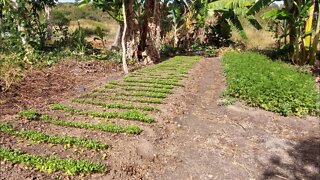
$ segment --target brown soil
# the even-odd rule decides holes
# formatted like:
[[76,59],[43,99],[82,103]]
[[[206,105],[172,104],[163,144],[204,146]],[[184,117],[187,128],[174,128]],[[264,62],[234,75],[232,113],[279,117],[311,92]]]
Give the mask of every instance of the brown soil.
[[93,87],[100,85],[109,79],[115,79],[121,77],[121,73],[118,65],[111,62],[95,61],[89,61],[81,62],[73,60],[64,60],[63,62],[50,68],[38,70],[32,70],[17,84],[12,86],[9,91],[0,93],[0,115],[11,114],[15,114],[18,110],[30,108],[39,108],[51,103],[56,102],[89,90]]
[[[113,73],[106,67],[105,71],[99,70],[91,74],[80,68],[76,63],[64,70],[65,64],[49,70],[38,71],[42,74],[52,74],[36,79],[35,72],[23,81],[21,85],[16,87],[17,95],[14,90],[0,96],[7,102],[0,106],[0,121],[11,122],[15,127],[43,131],[49,134],[64,135],[89,138],[109,143],[112,148],[98,152],[74,148],[65,149],[60,145],[52,147],[45,144],[36,144],[1,134],[0,145],[21,149],[26,152],[47,155],[54,154],[60,157],[66,157],[79,158],[102,163],[109,167],[110,171],[106,174],[95,174],[84,177],[67,177],[61,173],[48,174],[27,169],[23,165],[0,162],[0,179],[53,179],[57,178],[68,179],[320,179],[320,130],[319,119],[312,117],[299,118],[295,117],[283,117],[276,114],[238,104],[227,106],[219,106],[220,93],[226,88],[219,58],[202,59],[190,73],[189,77],[184,82],[186,87],[175,89],[175,93],[166,99],[166,103],[159,106],[161,113],[153,114],[156,118],[157,122],[153,124],[148,124],[137,122],[129,122],[140,126],[144,131],[139,136],[122,134],[114,134],[104,132],[62,127],[36,122],[26,121],[14,114],[18,109],[33,108],[41,109],[57,117],[77,121],[86,121],[101,122],[105,120],[97,118],[74,117],[65,113],[48,110],[45,105],[49,103],[62,101],[66,103],[70,103],[66,98],[80,95],[84,87],[89,90],[111,79],[119,78],[121,73]],[[128,124],[128,121],[120,120],[113,120],[123,124]],[[94,105],[81,107],[89,109],[95,109]],[[77,71],[79,75],[75,75],[75,68]],[[105,160],[102,155],[108,155]]]

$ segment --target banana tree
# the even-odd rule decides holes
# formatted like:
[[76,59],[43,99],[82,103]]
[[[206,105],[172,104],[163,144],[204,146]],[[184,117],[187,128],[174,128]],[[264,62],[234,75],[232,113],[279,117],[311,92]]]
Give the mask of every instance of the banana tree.
[[253,15],[249,15],[247,14],[251,6],[255,5],[255,0],[219,0],[209,3],[209,14],[212,15],[216,13],[220,14],[221,18],[229,24],[235,27],[238,31],[242,38],[246,39],[248,37],[247,36],[241,23],[239,19],[239,17],[243,17],[248,20],[250,24],[254,26],[257,29],[262,29],[261,25],[259,23],[255,18]]
[[178,37],[178,33],[179,29],[183,26],[187,17],[186,15],[185,17],[186,11],[187,11],[185,5],[184,7],[184,2],[180,1],[172,1],[168,3],[169,12],[168,18],[171,20],[172,24],[173,33],[174,39],[173,45],[175,49],[178,45],[178,41],[179,41]]
[[[319,39],[319,28],[317,27],[319,23],[319,0],[283,0],[284,5],[283,8],[279,10],[272,10],[263,15],[263,18],[271,18],[281,20],[285,20],[284,29],[288,29],[289,43],[289,54],[290,58],[294,64],[303,65],[307,63],[312,64],[314,63],[316,50],[317,48],[317,43]],[[277,0],[258,0],[249,10],[247,14],[250,15],[254,15],[263,8],[268,6]]]

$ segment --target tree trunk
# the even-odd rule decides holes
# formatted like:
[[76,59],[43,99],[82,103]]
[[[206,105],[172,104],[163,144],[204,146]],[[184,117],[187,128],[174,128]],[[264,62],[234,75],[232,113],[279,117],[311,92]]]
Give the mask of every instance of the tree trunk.
[[51,40],[52,39],[53,31],[52,27],[51,14],[52,8],[50,6],[46,5],[45,8],[45,14],[47,26],[47,40]]
[[3,6],[4,5],[0,4],[0,30],[3,30],[1,29],[2,27],[3,13]]
[[315,64],[316,56],[318,48],[318,44],[320,39],[320,12],[318,8],[317,26],[316,24],[316,26],[315,33],[313,39],[313,41],[311,49],[311,55],[309,63],[310,65],[314,65]]
[[155,46],[155,51],[156,59],[154,59],[154,62],[158,62],[160,61],[160,57],[161,41],[161,22],[160,5],[160,1],[155,0],[154,3],[154,19],[153,17],[154,23],[153,21],[154,25],[155,29],[154,28],[153,35],[155,35],[151,37],[155,37],[155,42],[154,40]]
[[139,50],[141,51],[145,51],[147,46],[147,41],[149,29],[148,30],[149,21],[149,17],[151,17],[151,7],[150,0],[146,0],[145,3],[145,15],[144,13],[142,28],[140,30],[140,35]]
[[127,73],[128,75],[128,69],[126,59],[127,55],[126,57],[126,44],[125,40],[127,31],[127,24],[126,11],[125,0],[123,0],[122,8],[123,10],[123,14],[124,24],[122,38],[122,49],[123,53],[122,58],[123,69],[126,75]]
[[122,42],[121,43],[122,39],[124,26],[123,22],[119,22],[117,33],[116,35],[113,43],[112,46],[113,49],[120,49]]
[[137,25],[135,17],[134,6],[134,0],[128,0],[128,4],[126,8],[126,12],[127,18],[126,16],[127,22],[126,21],[127,25],[126,40],[127,46],[126,44],[127,52],[127,58],[134,59],[138,59],[138,43],[139,41],[137,39]]
[[[13,7],[15,11],[18,11],[19,6],[16,0],[12,0],[13,4]],[[24,32],[24,28],[18,23],[20,22],[17,22],[18,31],[20,32]],[[26,45],[26,37],[25,36],[21,36],[21,40],[23,45]]]
[[174,48],[177,48],[178,42],[177,28],[176,24],[175,26],[174,24]]

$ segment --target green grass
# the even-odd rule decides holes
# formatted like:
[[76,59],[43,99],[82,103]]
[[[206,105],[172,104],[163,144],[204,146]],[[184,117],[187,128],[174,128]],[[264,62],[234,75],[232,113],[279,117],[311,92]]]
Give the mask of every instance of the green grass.
[[84,139],[85,138],[67,137],[51,135],[50,135],[40,132],[28,130],[20,130],[14,129],[11,125],[3,123],[0,123],[0,132],[6,133],[6,134],[15,136],[34,141],[38,142],[56,144],[64,144],[76,146],[83,147],[90,149],[104,149],[108,147],[108,145],[107,144],[92,140]]
[[272,61],[266,57],[257,53],[249,52],[242,53],[230,52],[223,57],[224,69],[226,74],[228,87],[225,93],[226,95],[244,100],[248,105],[260,107],[267,110],[279,113],[286,116],[294,114],[299,116],[308,114],[313,115],[319,114],[319,96],[316,89],[314,79],[311,74],[309,74],[299,71],[296,67],[280,62]]
[[94,117],[107,118],[118,118],[128,120],[132,120],[150,123],[154,122],[154,118],[143,113],[135,110],[133,110],[122,112],[102,112],[88,111],[79,109],[61,104],[52,104],[51,107],[54,110],[60,110],[71,113],[72,114],[82,115],[86,115]]
[[142,110],[147,111],[159,111],[159,109],[155,107],[146,105],[139,106],[137,105],[129,104],[111,103],[107,103],[99,101],[94,100],[82,99],[77,99],[75,98],[70,101],[74,102],[88,104],[96,105],[108,108],[128,109]]
[[60,126],[78,128],[92,130],[98,130],[107,132],[118,133],[139,134],[143,131],[137,126],[132,125],[128,126],[122,126],[114,124],[101,124],[103,123],[95,124],[78,122],[63,120],[50,117],[51,116],[41,114],[33,110],[25,110],[19,112],[20,116],[29,120],[38,121],[40,121]]
[[57,157],[49,156],[48,157],[44,156],[26,154],[22,152],[9,149],[8,148],[0,147],[0,160],[8,161],[14,164],[16,163],[20,163],[26,166],[33,168],[33,169],[51,173],[58,171],[62,171],[69,175],[85,174],[92,173],[105,173],[106,169],[103,165],[82,160],[68,159],[62,159]]

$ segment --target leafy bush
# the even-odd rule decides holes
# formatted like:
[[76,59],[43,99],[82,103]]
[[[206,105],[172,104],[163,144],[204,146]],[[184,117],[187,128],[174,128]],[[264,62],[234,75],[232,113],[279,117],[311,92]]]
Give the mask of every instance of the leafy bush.
[[295,67],[282,62],[272,61],[265,56],[251,52],[240,53],[234,52],[230,52],[225,54],[223,58],[224,68],[227,78],[228,87],[225,94],[229,96],[238,98],[245,101],[248,105],[260,107],[267,110],[279,113],[286,116],[291,114],[298,115],[304,115],[308,114],[313,115],[319,114],[318,108],[319,106],[319,97],[316,90],[314,80],[311,74],[301,72]]

